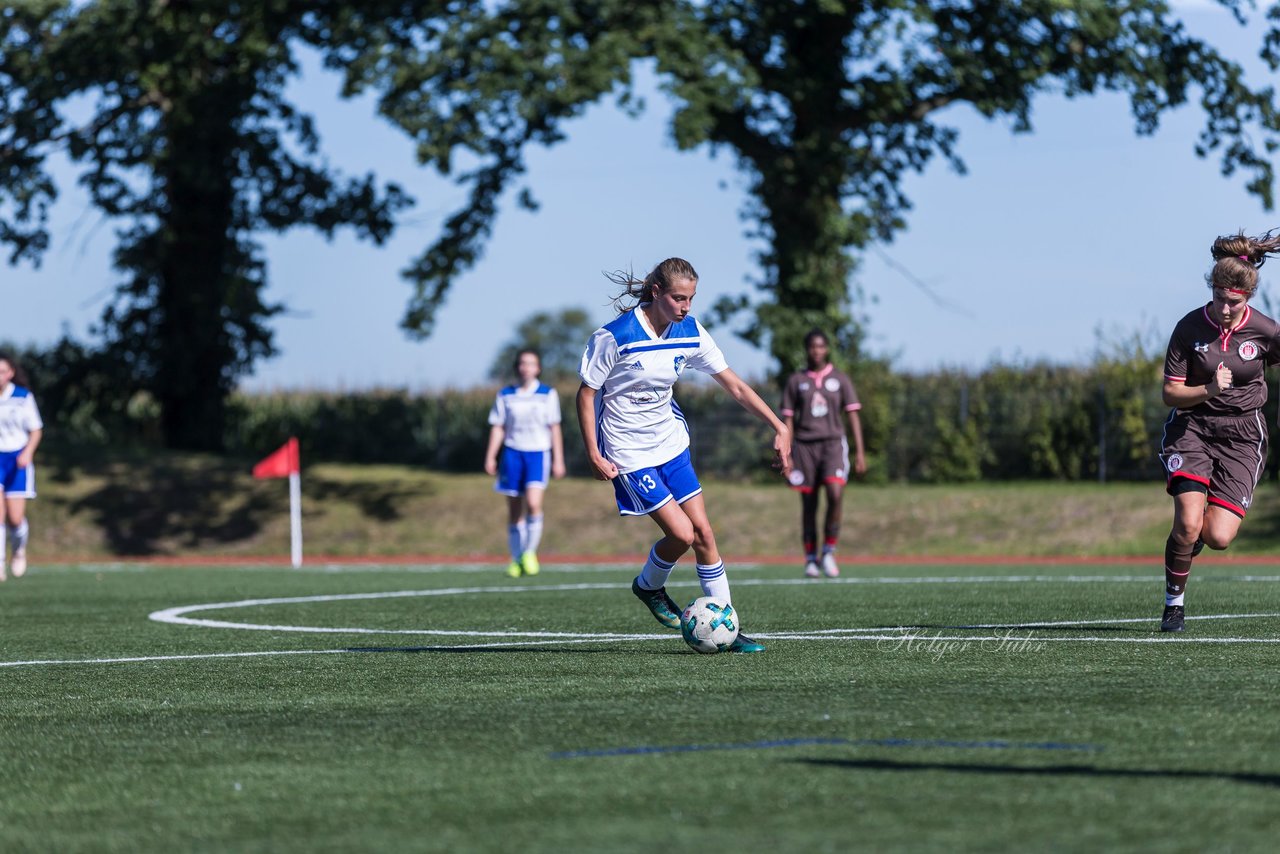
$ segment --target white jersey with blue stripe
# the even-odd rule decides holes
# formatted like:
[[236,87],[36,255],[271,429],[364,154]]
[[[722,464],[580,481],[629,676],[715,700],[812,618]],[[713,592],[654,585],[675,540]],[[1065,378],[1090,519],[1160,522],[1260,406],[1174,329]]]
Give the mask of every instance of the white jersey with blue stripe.
[[31,432],[44,428],[34,397],[27,388],[10,383],[0,393],[0,452],[9,452],[18,451],[26,447]]
[[561,410],[558,395],[553,388],[544,384],[538,384],[528,389],[513,385],[500,389],[488,419],[491,425],[504,427],[504,445],[518,451],[548,451],[552,448],[551,425],[561,423]]
[[624,472],[661,465],[676,457],[689,446],[688,426],[673,397],[673,386],[687,366],[712,375],[728,369],[727,362],[713,339],[691,314],[680,322],[670,324],[661,336],[657,336],[638,307],[624,313],[595,332],[586,346],[579,373],[583,383],[599,392],[596,397],[597,438],[602,455]]

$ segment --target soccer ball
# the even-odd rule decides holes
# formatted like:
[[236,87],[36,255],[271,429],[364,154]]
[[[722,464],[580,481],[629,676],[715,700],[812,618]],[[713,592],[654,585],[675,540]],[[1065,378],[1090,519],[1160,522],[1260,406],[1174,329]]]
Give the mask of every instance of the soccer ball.
[[684,611],[681,618],[681,632],[686,642],[696,651],[703,654],[713,654],[727,650],[739,635],[738,614],[730,603],[711,597],[702,597],[691,603]]

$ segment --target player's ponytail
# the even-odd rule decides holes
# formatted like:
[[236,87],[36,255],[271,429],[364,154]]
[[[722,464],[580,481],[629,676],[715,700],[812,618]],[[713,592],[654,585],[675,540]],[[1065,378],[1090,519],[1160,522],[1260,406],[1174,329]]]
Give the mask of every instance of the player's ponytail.
[[620,314],[641,304],[651,302],[656,291],[667,290],[676,279],[698,280],[698,275],[690,263],[684,259],[672,257],[663,261],[641,280],[636,278],[631,270],[624,271],[620,270],[604,274],[608,279],[623,290],[612,299],[614,306]]
[[1263,265],[1269,255],[1280,254],[1280,238],[1273,230],[1252,238],[1242,233],[1217,237],[1211,247],[1211,254],[1215,262],[1214,267],[1206,276],[1206,282],[1212,288],[1222,288],[1241,292],[1251,297],[1258,285],[1257,269]]

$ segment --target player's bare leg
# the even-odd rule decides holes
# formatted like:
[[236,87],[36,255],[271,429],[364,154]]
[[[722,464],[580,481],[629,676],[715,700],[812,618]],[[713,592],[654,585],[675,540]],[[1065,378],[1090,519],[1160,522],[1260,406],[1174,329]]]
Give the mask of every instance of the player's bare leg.
[[[697,572],[704,596],[714,597],[732,604],[731,594],[723,561],[718,551],[714,532],[708,518],[703,497],[699,494],[685,501],[681,508],[691,522],[694,532],[693,546],[697,562]],[[764,651],[766,647],[740,632],[728,651],[745,653]]]
[[1226,549],[1234,540],[1238,534],[1242,518],[1229,510],[1218,505],[1210,504],[1205,512],[1200,538],[1209,549],[1220,550]]
[[662,530],[664,536],[655,543],[639,575],[633,580],[632,593],[642,601],[658,621],[669,628],[679,629],[682,608],[666,593],[665,584],[679,559],[689,550],[694,540],[693,526],[688,517],[674,501],[670,501],[648,514]]

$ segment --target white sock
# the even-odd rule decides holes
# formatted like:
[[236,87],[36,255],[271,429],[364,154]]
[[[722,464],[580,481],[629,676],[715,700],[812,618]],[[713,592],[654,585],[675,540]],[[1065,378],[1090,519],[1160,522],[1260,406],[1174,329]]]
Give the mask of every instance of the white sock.
[[8,553],[6,547],[6,533],[10,526],[6,522],[4,525],[0,525],[0,565],[8,561]]
[[1166,606],[1183,606],[1184,602],[1185,590],[1184,592],[1176,595],[1172,595],[1166,592],[1165,597],[1165,602]]
[[11,533],[14,551],[25,548],[28,540],[29,528],[28,520],[25,518],[17,527],[12,529]]
[[543,515],[531,515],[527,517],[527,534],[524,551],[536,553],[540,544],[543,528]]
[[675,562],[667,562],[656,555],[656,547],[651,549],[647,560],[640,574],[637,578],[638,585],[642,588],[648,590],[656,590],[664,587],[675,566]]
[[508,529],[508,539],[509,549],[511,556],[514,561],[518,561],[520,557],[523,553],[522,542],[523,537],[520,525],[516,524],[511,524]]
[[729,585],[722,560],[710,565],[697,564],[697,573],[704,596],[712,597],[731,604],[731,597]]

